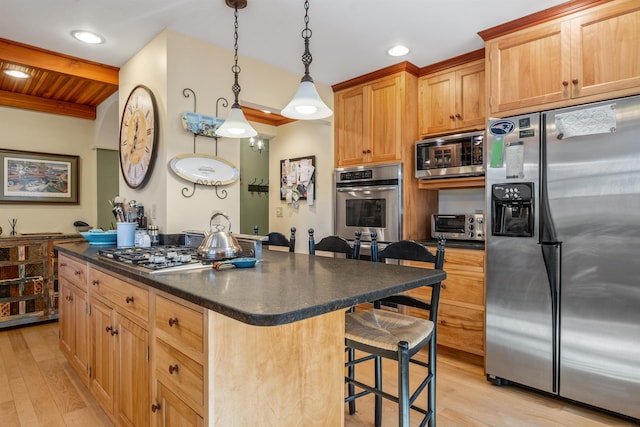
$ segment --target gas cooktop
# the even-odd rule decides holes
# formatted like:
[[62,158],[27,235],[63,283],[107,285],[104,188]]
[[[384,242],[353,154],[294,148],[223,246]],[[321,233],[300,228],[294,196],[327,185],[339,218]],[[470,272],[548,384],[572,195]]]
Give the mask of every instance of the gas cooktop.
[[156,246],[158,247],[136,248],[106,248],[98,250],[100,255],[122,263],[138,266],[148,270],[155,271],[161,270],[165,271],[170,268],[175,269],[186,269],[190,266],[197,268],[197,267],[211,265],[213,261],[200,258],[197,254],[197,248],[184,246]]

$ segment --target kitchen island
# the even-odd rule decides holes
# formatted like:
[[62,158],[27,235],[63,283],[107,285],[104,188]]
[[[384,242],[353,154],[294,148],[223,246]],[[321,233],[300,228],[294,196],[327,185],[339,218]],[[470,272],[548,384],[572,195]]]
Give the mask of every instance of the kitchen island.
[[[131,418],[156,425],[179,419],[194,425],[225,426],[344,426],[344,310],[350,306],[435,283],[446,278],[442,271],[265,250],[262,260],[253,268],[221,270],[205,269],[151,274],[136,267],[124,265],[99,255],[97,249],[86,244],[67,244],[56,246],[63,256],[60,262],[69,262],[76,269],[65,276],[86,284],[88,305],[92,306],[90,318],[112,299],[114,313],[98,326],[89,328],[87,343],[94,353],[88,356],[89,388],[103,394],[104,386],[92,387],[100,370],[94,366],[102,356],[101,335],[107,329],[116,340],[125,340],[117,325],[129,325],[129,330],[140,329],[148,334],[137,334],[149,348],[148,375],[141,376],[149,383],[147,405],[142,404],[140,410],[148,414],[133,414],[125,398],[132,393],[134,381],[119,373],[118,369],[129,364],[118,350],[124,344],[120,341],[113,344],[117,354],[115,368],[115,399],[99,399],[116,423],[127,424],[121,418]],[[188,313],[201,313],[202,331],[201,343],[193,346],[192,334],[171,335],[182,327],[186,330],[185,315],[179,320],[163,311],[174,305],[186,308]],[[145,365],[141,368],[128,370],[138,375]],[[145,399],[129,396],[137,402]],[[96,319],[86,319],[95,326]],[[196,384],[199,375],[203,385]]]

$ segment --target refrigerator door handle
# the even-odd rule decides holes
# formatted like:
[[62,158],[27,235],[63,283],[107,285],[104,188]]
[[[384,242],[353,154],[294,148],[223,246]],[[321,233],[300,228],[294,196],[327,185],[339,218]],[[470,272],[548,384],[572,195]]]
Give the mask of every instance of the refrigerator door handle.
[[552,243],[556,243],[558,239],[550,208],[548,197],[547,180],[547,166],[548,168],[547,153],[546,114],[542,114],[541,119],[540,163],[540,184],[539,237],[539,242],[545,244]]
[[554,393],[558,393],[559,351],[559,326],[558,322],[559,318],[560,284],[560,271],[561,249],[561,243],[551,243],[547,244],[543,243],[541,245],[542,254],[550,288],[552,324],[552,359],[553,381],[552,387]]

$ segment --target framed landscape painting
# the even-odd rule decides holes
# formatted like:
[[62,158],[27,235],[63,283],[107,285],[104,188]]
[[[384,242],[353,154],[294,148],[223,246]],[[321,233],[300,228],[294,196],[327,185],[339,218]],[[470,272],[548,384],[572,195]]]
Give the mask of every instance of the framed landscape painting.
[[79,204],[78,186],[79,168],[79,156],[0,149],[0,176],[2,181],[0,192],[0,203],[56,203]]

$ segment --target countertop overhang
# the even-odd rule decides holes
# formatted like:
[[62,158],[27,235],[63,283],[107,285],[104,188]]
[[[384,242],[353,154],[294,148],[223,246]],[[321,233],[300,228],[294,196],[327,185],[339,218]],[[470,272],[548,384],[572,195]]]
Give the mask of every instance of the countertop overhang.
[[203,269],[151,274],[134,267],[114,261],[98,254],[99,249],[84,242],[55,245],[59,251],[84,260],[95,266],[139,282],[250,325],[261,326],[275,326],[294,322],[378,299],[412,289],[437,283],[447,278],[445,271],[362,261],[265,250],[261,261],[252,268],[239,268],[216,271],[210,268]]

